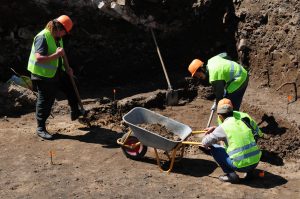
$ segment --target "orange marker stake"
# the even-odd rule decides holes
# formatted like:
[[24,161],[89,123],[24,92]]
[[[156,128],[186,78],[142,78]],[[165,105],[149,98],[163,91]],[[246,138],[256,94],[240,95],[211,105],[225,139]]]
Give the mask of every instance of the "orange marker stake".
[[55,155],[54,151],[50,150],[49,153],[51,164],[52,165],[54,165],[53,160],[53,156]]
[[263,178],[265,175],[264,171],[260,171],[259,173],[259,177]]
[[287,114],[288,112],[289,105],[292,99],[292,96],[290,95],[288,95],[287,100],[288,98],[287,109]]
[[288,102],[291,102],[292,98],[292,96],[290,94],[288,97]]

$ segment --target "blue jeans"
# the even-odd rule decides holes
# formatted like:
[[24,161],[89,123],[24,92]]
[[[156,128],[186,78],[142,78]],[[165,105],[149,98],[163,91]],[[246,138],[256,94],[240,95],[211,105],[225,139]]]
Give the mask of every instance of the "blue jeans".
[[229,156],[226,152],[224,148],[219,145],[215,144],[214,143],[211,147],[211,153],[216,162],[219,164],[222,169],[224,173],[230,173],[235,171],[242,172],[248,172],[255,169],[257,167],[258,163],[256,163],[256,164],[241,168],[236,168],[238,167],[234,166],[232,161]]

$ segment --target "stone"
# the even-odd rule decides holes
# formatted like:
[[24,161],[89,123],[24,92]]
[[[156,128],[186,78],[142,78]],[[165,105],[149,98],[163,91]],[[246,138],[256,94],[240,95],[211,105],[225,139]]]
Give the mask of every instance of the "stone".
[[27,30],[29,29],[24,27],[23,28],[19,28],[18,32],[18,36],[23,39],[32,39],[34,36],[31,31]]
[[247,43],[246,39],[242,39],[239,41],[238,48],[237,46],[238,51],[243,51],[246,47],[247,49]]

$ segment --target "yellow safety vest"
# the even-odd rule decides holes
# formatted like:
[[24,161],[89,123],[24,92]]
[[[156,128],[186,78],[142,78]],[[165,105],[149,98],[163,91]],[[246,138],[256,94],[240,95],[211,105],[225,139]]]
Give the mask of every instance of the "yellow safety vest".
[[246,125],[244,122],[233,117],[229,117],[220,125],[224,130],[226,134],[228,141],[228,145],[226,146],[225,147],[228,154],[234,165],[238,168],[242,168],[248,166],[253,165],[259,162],[262,154],[257,145],[251,131]]
[[238,89],[239,89],[242,84],[244,83],[247,78],[248,74],[246,70],[239,64],[233,61],[228,60],[221,57],[221,56],[217,55],[208,60],[207,67],[207,69],[209,73],[209,81],[210,83],[217,80],[224,80],[226,83],[226,92],[228,93],[232,93]]
[[[249,124],[251,128],[252,132],[253,130],[253,135],[259,135],[257,136],[262,137],[263,135],[262,131],[260,129],[255,121],[246,113],[237,111],[233,111],[233,117],[240,120],[248,118],[247,119],[249,120]],[[222,124],[222,122],[218,116],[217,121],[218,125]]]
[[[35,74],[44,77],[50,78],[54,77],[55,74],[57,70],[59,62],[58,58],[45,63],[38,63],[35,56],[35,51],[34,42],[33,42],[27,68],[32,74]],[[57,46],[54,38],[50,32],[49,30],[45,29],[38,33],[34,39],[35,40],[38,35],[44,35],[46,39],[48,50],[47,55],[50,55],[56,52]],[[63,47],[63,42],[61,38],[59,41],[61,47]],[[63,65],[61,69],[65,70]]]

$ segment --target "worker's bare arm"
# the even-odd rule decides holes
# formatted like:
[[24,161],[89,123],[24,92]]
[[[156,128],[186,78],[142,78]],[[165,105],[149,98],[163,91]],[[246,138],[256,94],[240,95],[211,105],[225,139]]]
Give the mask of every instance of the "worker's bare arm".
[[35,57],[36,57],[38,63],[45,63],[51,61],[60,57],[64,55],[65,53],[63,48],[58,47],[56,50],[56,52],[50,55],[42,55],[39,53],[35,53]]

